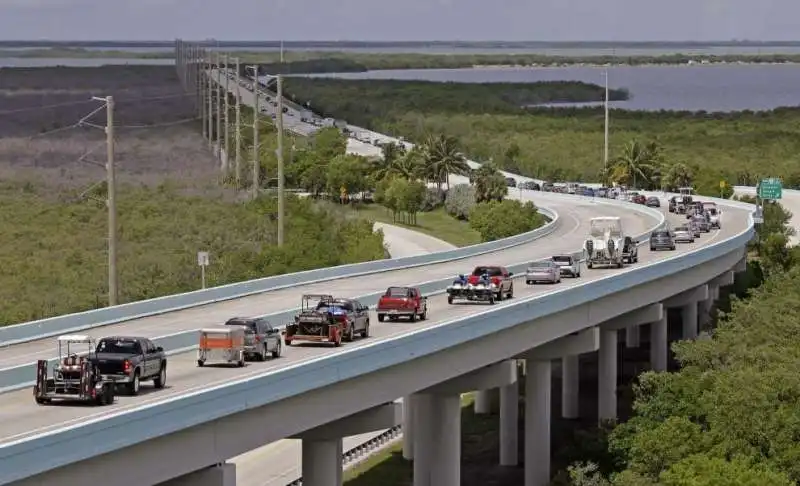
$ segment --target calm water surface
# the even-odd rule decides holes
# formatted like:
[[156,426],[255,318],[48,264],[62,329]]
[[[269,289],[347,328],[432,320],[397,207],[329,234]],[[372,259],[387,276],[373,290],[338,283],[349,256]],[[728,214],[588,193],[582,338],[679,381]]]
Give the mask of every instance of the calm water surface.
[[[714,111],[767,110],[779,107],[800,105],[800,65],[746,65],[720,65],[608,67],[610,88],[627,88],[631,94],[631,100],[613,103],[614,107],[637,110],[699,110]],[[569,67],[454,69],[434,70],[403,70],[373,71],[365,73],[326,74],[317,76],[331,76],[349,79],[389,79],[464,82],[525,82],[571,80],[602,84],[604,67],[573,66]],[[135,65],[172,65],[175,61],[168,59],[92,59],[0,58],[0,67],[42,67],[55,65],[85,67],[126,64]]]
[[[613,103],[615,107],[638,110],[697,110],[716,111],[767,110],[783,106],[800,106],[800,65],[721,65],[609,67],[609,87],[614,88],[627,88],[631,94],[631,100]],[[604,82],[603,73],[606,68],[575,66],[571,67],[448,69],[440,70],[394,70],[322,75],[349,79],[383,79],[422,80],[444,82],[524,82],[571,80],[599,84]]]

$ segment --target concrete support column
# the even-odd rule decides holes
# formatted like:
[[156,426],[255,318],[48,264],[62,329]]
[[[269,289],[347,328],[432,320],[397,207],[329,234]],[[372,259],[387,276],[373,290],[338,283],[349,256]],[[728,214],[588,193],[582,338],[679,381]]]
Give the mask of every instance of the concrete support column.
[[518,381],[500,388],[500,438],[500,466],[516,466],[518,463],[518,434],[519,412],[519,391]]
[[719,300],[720,296],[720,287],[718,286],[714,286],[711,291],[712,293],[712,299],[715,301]]
[[414,422],[413,405],[414,395],[409,395],[403,398],[403,422],[402,426],[403,436],[403,457],[407,460],[412,460],[414,456],[413,452],[414,438]]
[[687,303],[681,307],[682,331],[682,335],[683,339],[690,340],[696,339],[698,335],[698,302],[693,301]]
[[477,391],[475,395],[474,406],[474,414],[490,414],[497,411],[499,399],[499,392],[498,388]]
[[562,357],[562,417],[568,419],[575,419],[579,417],[579,355],[570,355]]
[[713,294],[710,290],[709,294],[710,294],[709,298],[702,301],[698,303],[698,327],[700,330],[705,329],[708,327],[711,320],[711,315],[714,303]]
[[432,429],[434,425],[431,414],[431,408],[432,402],[431,395],[425,394],[415,394],[412,399],[414,404],[413,421],[414,437],[413,486],[436,486],[431,484],[431,469],[433,450],[434,435]]
[[628,326],[626,329],[626,338],[625,336],[626,347],[630,349],[638,348],[640,345],[640,326]]
[[527,373],[525,379],[525,422],[524,441],[524,486],[546,486],[550,483],[551,441],[550,431],[551,411],[551,376],[552,370],[550,361],[542,361],[528,360],[527,365]]
[[342,486],[342,438],[333,440],[302,440],[302,477],[304,486]]
[[617,398],[616,394],[617,382],[617,354],[618,334],[616,330],[601,330],[600,337],[598,383],[598,418],[601,420],[613,420],[617,418]]
[[461,406],[459,393],[453,395],[431,395],[431,411],[433,435],[433,461],[430,468],[430,486],[461,486]]
[[666,371],[667,367],[668,335],[667,318],[666,311],[661,319],[650,324],[650,355],[651,369],[654,371]]
[[236,465],[233,463],[223,463],[184,475],[162,483],[158,486],[236,486]]

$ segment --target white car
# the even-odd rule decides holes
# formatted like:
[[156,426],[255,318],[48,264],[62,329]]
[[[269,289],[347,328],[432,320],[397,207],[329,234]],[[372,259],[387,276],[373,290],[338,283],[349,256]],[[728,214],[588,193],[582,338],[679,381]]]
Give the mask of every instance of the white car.
[[587,269],[591,269],[598,265],[615,266],[622,269],[624,262],[624,249],[632,243],[630,238],[624,235],[621,218],[617,217],[599,217],[590,219],[590,236],[584,243],[584,251]]
[[707,216],[708,214],[708,219],[710,228],[722,229],[721,228],[720,213],[718,209],[714,208],[710,208],[706,209]]
[[676,228],[675,227],[673,239],[676,243],[694,243],[695,237],[693,230],[687,226],[683,225]]

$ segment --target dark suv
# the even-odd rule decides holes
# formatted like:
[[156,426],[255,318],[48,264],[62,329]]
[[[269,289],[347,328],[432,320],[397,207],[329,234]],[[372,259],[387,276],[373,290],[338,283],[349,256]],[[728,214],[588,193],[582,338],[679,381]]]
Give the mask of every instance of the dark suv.
[[650,238],[650,250],[653,251],[665,249],[671,250],[671,251],[676,249],[675,243],[671,233],[669,230],[656,230],[651,233]]

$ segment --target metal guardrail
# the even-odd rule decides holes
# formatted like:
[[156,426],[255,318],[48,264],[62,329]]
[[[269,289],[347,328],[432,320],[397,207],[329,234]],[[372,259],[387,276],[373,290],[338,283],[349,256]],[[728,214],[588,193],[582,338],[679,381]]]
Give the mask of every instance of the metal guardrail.
[[[0,369],[0,394],[13,391],[33,385],[36,372],[35,363],[29,363],[6,368]],[[152,338],[156,345],[163,347],[168,353],[176,354],[197,348],[197,330],[188,330],[180,332]],[[452,277],[419,283],[415,283],[425,295],[432,296],[444,293],[446,288],[452,281]],[[291,321],[300,308],[293,308],[279,312],[263,315],[267,319],[278,327],[283,328],[285,324]],[[665,219],[662,213],[642,206],[619,202],[619,204],[630,204],[634,210],[657,217],[657,224],[653,227],[659,227],[664,224]],[[372,307],[376,305],[384,290],[354,297],[363,304]],[[514,278],[522,278],[527,266],[532,260],[528,259],[524,261],[506,265],[509,270],[515,273]],[[649,239],[650,230],[634,237],[638,244],[646,243]],[[48,361],[51,367],[57,358],[52,358]]]
[[[566,310],[696,266],[743,247],[753,237],[752,216],[747,229],[739,234],[705,247],[661,261],[632,268],[626,272],[598,280],[586,282],[568,290],[522,298],[507,306],[491,309],[463,318],[459,318],[389,340],[349,349],[283,368],[267,371],[259,376],[242,379],[137,408],[13,442],[0,448],[0,485],[64,465],[86,459],[252,408],[266,405],[319,388],[403,363],[412,355],[416,358],[427,355],[510,328],[518,324]],[[114,430],[114,441],[108,440],[108,432]],[[189,406],[192,410],[191,414],[184,413]],[[45,464],[40,457],[49,457]]]
[[556,212],[543,207],[539,211],[551,220],[548,224],[530,232],[494,241],[429,254],[351,264],[274,276],[146,300],[78,313],[54,317],[0,328],[0,347],[7,346],[42,338],[104,326],[139,318],[248,296],[269,291],[337,279],[417,267],[463,259],[503,250],[525,244],[548,235],[554,231],[561,222]]

